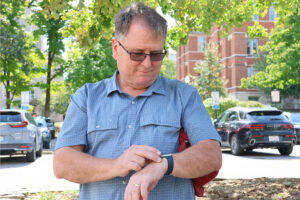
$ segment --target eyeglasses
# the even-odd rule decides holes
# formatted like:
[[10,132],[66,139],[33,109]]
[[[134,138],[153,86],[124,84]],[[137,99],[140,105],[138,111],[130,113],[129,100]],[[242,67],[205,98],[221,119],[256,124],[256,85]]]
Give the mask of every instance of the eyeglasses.
[[144,61],[146,57],[146,56],[150,56],[150,60],[153,61],[162,61],[165,56],[167,52],[165,49],[163,52],[157,53],[153,53],[147,54],[140,52],[142,53],[138,53],[130,52],[118,41],[117,41],[122,48],[129,54],[131,60],[136,61]]

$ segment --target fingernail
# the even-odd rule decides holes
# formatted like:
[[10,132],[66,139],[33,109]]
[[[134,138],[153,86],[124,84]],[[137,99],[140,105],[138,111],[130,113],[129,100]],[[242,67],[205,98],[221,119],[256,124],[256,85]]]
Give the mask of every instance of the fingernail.
[[160,156],[161,154],[160,150],[159,152],[156,153]]

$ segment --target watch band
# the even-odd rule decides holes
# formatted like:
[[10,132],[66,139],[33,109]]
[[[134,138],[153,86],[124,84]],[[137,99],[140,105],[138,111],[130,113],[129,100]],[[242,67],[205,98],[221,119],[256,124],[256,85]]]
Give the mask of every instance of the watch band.
[[165,154],[160,157],[165,158],[166,158],[168,163],[168,167],[166,172],[165,175],[168,175],[172,173],[174,166],[174,162],[172,154]]

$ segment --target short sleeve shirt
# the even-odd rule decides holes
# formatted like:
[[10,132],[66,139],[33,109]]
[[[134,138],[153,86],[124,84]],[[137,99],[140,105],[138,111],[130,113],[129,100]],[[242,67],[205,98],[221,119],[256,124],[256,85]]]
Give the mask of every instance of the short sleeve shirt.
[[[86,84],[73,94],[67,112],[65,120],[56,143],[56,149],[68,146],[79,145],[85,145],[85,152],[95,157],[106,158],[116,158],[132,145],[148,145],[156,148],[165,154],[176,153],[179,147],[179,132],[182,127],[187,133],[191,144],[193,145],[203,140],[212,139],[220,142],[220,138],[214,127],[210,118],[196,89],[177,80],[170,80],[164,77],[158,76],[155,82],[149,87],[147,91],[134,98],[120,90],[116,78],[118,71],[112,77],[93,84]],[[80,199],[89,200],[116,200],[123,199],[126,186],[132,173],[125,177],[118,177],[105,181],[94,182],[80,185]],[[149,194],[149,200],[158,200],[162,199],[167,200],[188,200],[195,199],[195,195],[191,180],[167,175],[162,178],[154,189]]]

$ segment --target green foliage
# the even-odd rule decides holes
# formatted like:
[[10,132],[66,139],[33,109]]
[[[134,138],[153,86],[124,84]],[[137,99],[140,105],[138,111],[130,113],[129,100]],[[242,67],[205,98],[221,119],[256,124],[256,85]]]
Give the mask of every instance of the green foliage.
[[[220,108],[221,109],[217,110],[217,115],[219,116],[226,110],[232,107],[240,106],[243,107],[264,107],[264,104],[254,101],[240,101],[235,99],[229,98],[220,98],[219,101]],[[215,112],[212,108],[212,99],[210,98],[207,99],[203,101],[205,102],[203,102],[209,114],[212,118],[215,118]]]
[[161,69],[160,71],[160,75],[170,79],[176,79],[176,67],[175,62],[167,57],[165,57],[162,63]]
[[300,8],[299,3],[297,12],[283,18],[276,23],[276,27],[271,31],[270,39],[266,45],[263,50],[269,53],[266,58],[265,69],[261,68],[262,70],[257,73],[253,76],[242,80],[242,87],[246,88],[250,86],[254,86],[259,88],[265,92],[269,94],[272,90],[276,89],[280,91],[280,95],[284,97],[293,96],[299,99],[300,91],[300,29],[299,31],[300,23],[300,13],[298,11]]
[[218,91],[220,95],[221,96],[226,96],[226,91],[224,88],[225,83],[226,82],[221,79],[220,74],[223,68],[224,68],[223,64],[221,64],[218,52],[217,46],[213,43],[209,43],[206,48],[204,52],[204,60],[199,61],[194,69],[194,70],[198,75],[199,76],[194,76],[190,75],[191,80],[190,84],[195,87],[196,87],[199,93],[203,99],[207,99],[207,98],[211,97],[211,93],[214,91]]
[[31,85],[32,78],[39,75],[38,70],[42,65],[43,61],[41,54],[35,46],[34,42],[30,34],[25,32],[23,27],[16,21],[18,17],[23,17],[25,10],[27,4],[28,6],[28,1],[1,1],[1,8],[0,41],[0,81],[1,79],[0,85],[4,85],[5,90],[6,94],[6,107],[9,108],[14,98],[20,96],[21,92],[30,90],[32,87],[32,83]]
[[70,98],[72,94],[73,93],[71,88],[63,81],[59,81],[61,82],[53,82],[52,89],[52,98],[53,96],[51,103],[51,110],[55,112],[56,113],[65,115],[66,112],[69,104],[70,102]]
[[51,87],[52,80],[57,77],[61,76],[66,69],[66,65],[64,65],[64,60],[60,56],[64,51],[65,46],[63,42],[64,37],[62,33],[63,28],[66,26],[67,20],[72,20],[67,18],[66,17],[66,13],[72,8],[69,0],[62,1],[58,0],[43,0],[41,1],[37,1],[37,4],[33,10],[33,14],[31,18],[31,23],[35,25],[38,29],[34,31],[34,36],[37,38],[42,35],[45,35],[47,38],[48,49],[47,50],[47,67],[44,69],[47,74],[47,78],[46,83],[38,83],[37,86],[44,88],[46,88],[45,109],[44,115],[49,118],[50,114]]
[[70,53],[70,57],[67,63],[69,69],[68,74],[66,81],[72,89],[73,92],[86,83],[90,83],[97,82],[103,79],[111,77],[117,68],[116,63],[112,55],[112,49],[111,40],[101,39],[99,43],[95,45],[88,51],[86,51],[74,48],[72,53]]

